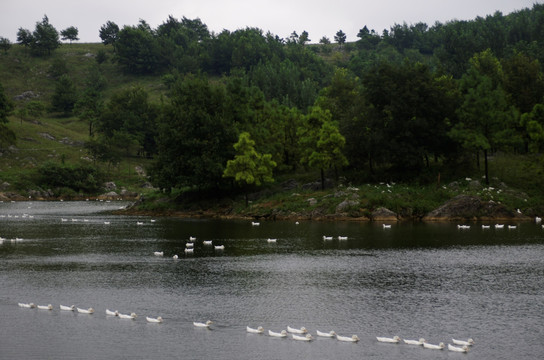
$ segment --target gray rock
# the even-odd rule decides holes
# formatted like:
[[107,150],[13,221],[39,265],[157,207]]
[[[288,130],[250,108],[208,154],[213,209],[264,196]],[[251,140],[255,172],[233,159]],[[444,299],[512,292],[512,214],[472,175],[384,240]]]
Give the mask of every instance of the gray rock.
[[39,97],[39,94],[35,93],[32,91],[26,91],[16,96],[15,95],[14,100],[20,101],[23,100],[28,100],[30,99]]
[[48,133],[39,133],[40,136],[49,140],[56,140],[56,138],[50,134]]
[[103,184],[103,188],[108,191],[111,191],[117,188],[117,185],[113,182],[107,182]]
[[310,198],[306,200],[310,206],[313,206],[317,204],[317,200],[314,198]]
[[11,184],[7,182],[2,182],[4,183],[0,184],[0,191],[3,191],[8,190],[11,185]]
[[371,216],[373,220],[382,221],[396,221],[398,217],[396,213],[386,208],[382,207],[375,209],[371,214]]
[[357,201],[349,200],[345,200],[336,206],[336,213],[341,213],[345,212],[349,209],[353,207],[355,207],[359,205],[359,202]]

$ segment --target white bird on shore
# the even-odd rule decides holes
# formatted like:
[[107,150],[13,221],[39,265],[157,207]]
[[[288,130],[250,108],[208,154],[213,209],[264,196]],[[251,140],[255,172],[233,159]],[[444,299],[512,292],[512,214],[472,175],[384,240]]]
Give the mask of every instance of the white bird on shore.
[[301,336],[293,334],[292,337],[294,340],[303,341],[309,341],[313,340],[313,338],[311,334],[306,334],[305,336]]
[[409,340],[403,339],[404,343],[410,345],[418,345],[418,346],[422,345],[427,341],[423,338],[418,339],[420,340]]
[[193,248],[194,247],[194,243],[190,242],[189,242],[187,243],[186,244],[186,248]]
[[153,254],[156,256],[163,256],[164,254],[164,252],[162,251],[155,251]]
[[116,310],[117,311],[113,311],[106,309],[106,315],[113,316],[118,316],[119,314],[120,313]]
[[400,338],[399,336],[394,336],[393,338],[383,337],[377,337],[377,339],[379,342],[392,343],[399,343],[401,339]]
[[448,349],[449,351],[460,352],[464,352],[464,353],[468,352],[469,348],[469,347],[465,345],[461,347],[457,347],[450,344],[448,344]]
[[337,334],[333,331],[327,332],[322,332],[318,330],[316,330],[317,336],[324,337],[331,337],[331,338],[335,336]]
[[189,239],[189,241],[196,241],[196,237],[190,236]]
[[304,334],[307,333],[307,329],[304,327],[299,328],[301,329],[292,328],[289,326],[287,326],[287,331],[290,333],[300,334]]
[[276,243],[277,241],[277,239],[273,238],[268,238],[267,241],[269,243]]
[[269,336],[276,337],[282,337],[282,338],[287,336],[287,332],[286,330],[282,330],[280,333],[269,330],[269,332],[268,330]]
[[437,345],[425,343],[423,343],[423,347],[429,349],[441,350],[445,348],[445,344],[442,342],[441,342]]
[[211,240],[205,240],[204,242],[203,240],[203,245],[212,245],[213,241]]
[[356,342],[360,340],[357,335],[353,335],[350,337],[337,335],[336,337],[339,341],[350,342]]
[[41,310],[53,310],[53,306],[50,304],[46,305],[37,305],[37,308]]
[[535,218],[535,222],[537,223],[541,223],[542,222],[542,218],[537,216]]
[[75,309],[75,305],[68,306],[62,305],[60,305],[60,310],[65,311],[74,311]]
[[193,254],[194,252],[194,248],[185,248],[184,251],[186,254]]
[[142,222],[137,222],[137,225],[144,225],[144,223]]
[[129,319],[133,320],[136,319],[137,315],[134,313],[129,314],[131,315],[125,314],[123,314],[119,313],[118,315],[120,319]]
[[26,308],[34,308],[37,306],[33,303],[18,303],[19,307]]
[[218,250],[224,250],[225,248],[225,246],[223,245],[218,245],[213,247],[215,248],[213,249]]
[[246,331],[249,333],[260,334],[264,333],[264,328],[261,326],[255,329],[248,326],[246,326]]
[[193,325],[196,327],[202,327],[209,328],[209,327],[213,322],[210,320],[209,320],[204,323],[200,322],[193,322]]
[[173,255],[172,259],[173,258],[175,260],[177,260],[179,258],[178,255]]
[[146,317],[146,321],[152,323],[161,323],[163,322],[163,318],[160,316],[156,318],[148,317]]
[[92,314],[94,313],[94,309],[92,308],[87,309],[83,309],[78,307],[77,310],[79,313],[86,314]]
[[466,346],[470,346],[474,345],[474,340],[470,338],[465,341],[466,340],[460,340],[452,339],[452,342],[456,345]]

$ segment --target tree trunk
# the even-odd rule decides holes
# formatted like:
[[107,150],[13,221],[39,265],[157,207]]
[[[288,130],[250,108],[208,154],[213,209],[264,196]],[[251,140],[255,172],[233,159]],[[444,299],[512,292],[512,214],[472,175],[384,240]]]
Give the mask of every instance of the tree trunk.
[[480,163],[479,154],[479,150],[477,150],[476,153],[476,159],[477,165],[477,169],[480,170]]
[[489,185],[489,181],[488,166],[488,159],[487,150],[483,150],[484,155],[484,159],[485,175],[485,179],[486,185]]
[[245,201],[245,205],[247,209],[248,206],[248,193],[246,190],[244,193]]
[[323,191],[325,187],[325,182],[324,171],[325,170],[321,169],[321,187]]

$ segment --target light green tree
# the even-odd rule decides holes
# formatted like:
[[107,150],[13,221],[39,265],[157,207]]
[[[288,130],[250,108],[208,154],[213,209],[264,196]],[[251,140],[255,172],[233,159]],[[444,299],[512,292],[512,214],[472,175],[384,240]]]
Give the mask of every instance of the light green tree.
[[227,165],[223,174],[224,177],[231,177],[246,189],[245,194],[246,207],[248,204],[247,185],[253,185],[260,186],[266,182],[273,182],[273,168],[277,166],[270,154],[259,154],[255,149],[255,143],[248,132],[242,132],[239,136],[239,140],[234,146],[236,154],[233,160],[228,160]]
[[320,170],[322,190],[325,186],[325,170],[334,169],[336,178],[338,178],[338,170],[349,163],[342,152],[345,145],[345,138],[341,134],[338,128],[338,124],[332,120],[332,116],[330,110],[324,110],[318,106],[314,106],[304,120],[303,126],[299,127],[297,131],[299,138],[299,144],[302,149],[302,155],[301,162],[312,168]]

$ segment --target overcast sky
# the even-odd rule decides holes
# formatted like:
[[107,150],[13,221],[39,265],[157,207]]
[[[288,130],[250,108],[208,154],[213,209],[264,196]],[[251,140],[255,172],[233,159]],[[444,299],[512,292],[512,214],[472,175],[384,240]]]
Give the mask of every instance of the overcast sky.
[[388,29],[395,24],[425,22],[430,26],[439,21],[443,23],[452,20],[470,20],[478,16],[484,17],[498,10],[505,15],[514,11],[532,7],[534,3],[542,3],[544,0],[90,0],[86,1],[74,0],[2,0],[0,7],[0,35],[16,43],[16,34],[20,27],[33,31],[37,22],[47,15],[51,24],[60,32],[70,26],[78,27],[80,42],[100,42],[99,28],[108,21],[112,21],[121,27],[125,25],[136,25],[141,18],[155,28],[161,24],[171,15],[180,20],[184,16],[190,19],[200,18],[210,31],[218,33],[225,29],[232,31],[247,27],[257,27],[286,39],[295,30],[299,35],[306,29],[312,42],[317,43],[324,35],[333,41],[335,33],[340,30],[347,34],[347,41],[356,41],[358,31],[365,26],[381,34],[384,29]]

